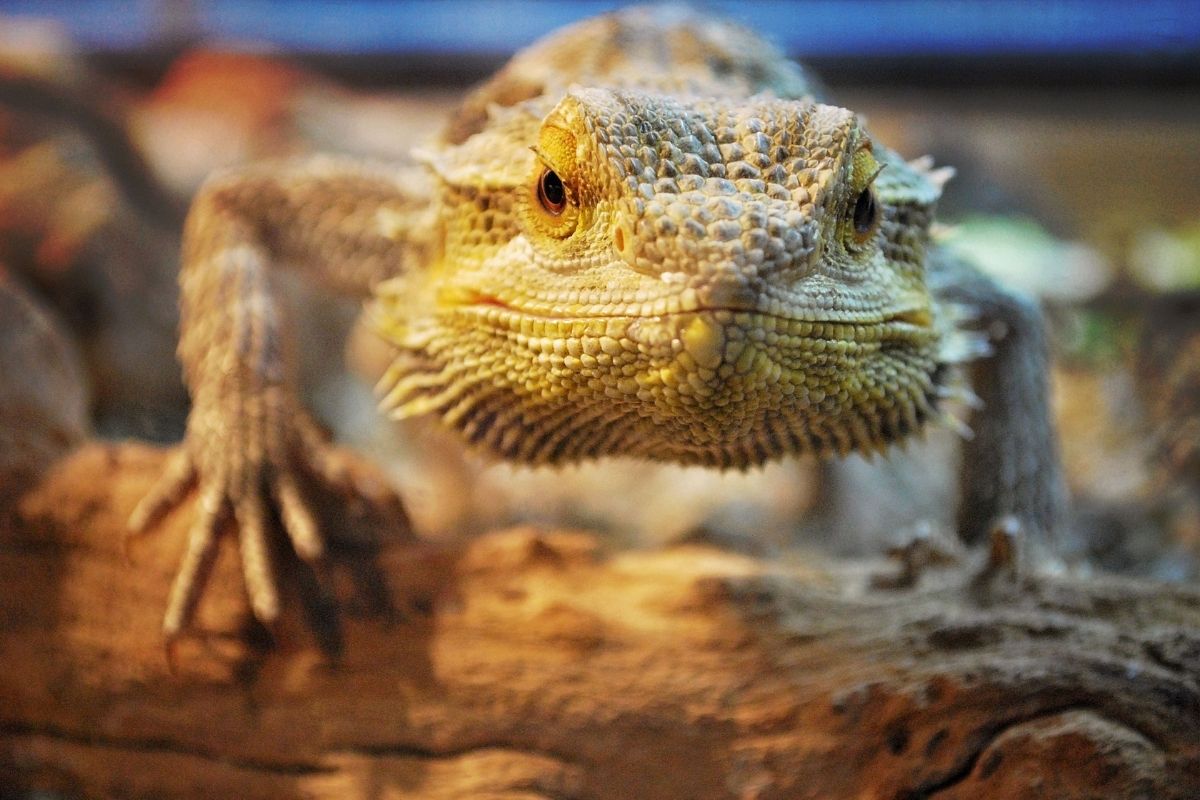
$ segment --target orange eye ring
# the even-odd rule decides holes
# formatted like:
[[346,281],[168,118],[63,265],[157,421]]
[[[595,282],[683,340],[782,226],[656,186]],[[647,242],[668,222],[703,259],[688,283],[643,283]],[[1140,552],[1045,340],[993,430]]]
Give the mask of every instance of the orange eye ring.
[[567,193],[561,179],[553,170],[547,168],[541,174],[537,183],[537,199],[545,211],[554,216],[560,216],[567,206]]

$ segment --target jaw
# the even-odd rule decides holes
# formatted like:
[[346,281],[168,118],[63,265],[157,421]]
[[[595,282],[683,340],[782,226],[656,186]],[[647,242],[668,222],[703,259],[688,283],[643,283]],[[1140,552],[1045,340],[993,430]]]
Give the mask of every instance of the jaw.
[[497,302],[441,308],[421,331],[381,332],[399,347],[398,359],[381,384],[384,406],[399,418],[432,412],[482,450],[507,460],[528,463],[561,463],[608,455],[624,455],[677,463],[742,468],[791,454],[845,454],[853,450],[879,450],[919,429],[934,410],[942,370],[937,333],[920,319],[901,315],[874,321],[814,321],[791,319],[761,311],[736,309],[702,309],[653,315],[590,315],[568,318],[534,315]]

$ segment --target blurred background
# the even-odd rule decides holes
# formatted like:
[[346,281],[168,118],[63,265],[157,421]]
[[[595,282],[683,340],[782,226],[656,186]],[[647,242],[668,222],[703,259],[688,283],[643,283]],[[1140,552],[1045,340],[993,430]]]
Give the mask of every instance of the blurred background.
[[[958,169],[942,205],[943,237],[1006,281],[1040,297],[1053,327],[1057,364],[1054,380],[1066,466],[1075,502],[1069,546],[1076,563],[1171,580],[1195,579],[1200,561],[1200,2],[826,0],[810,2],[713,2],[696,4],[753,28],[814,69],[833,101],[864,114],[875,136],[911,158],[927,154]],[[175,211],[213,168],[249,160],[331,151],[396,162],[433,133],[465,89],[499,67],[512,52],[564,24],[615,8],[604,2],[337,2],[0,0],[0,72],[54,88],[50,98],[26,87],[0,97],[0,277],[31,299],[30,317],[63,330],[86,388],[87,425],[99,435],[170,441],[180,437],[187,403],[175,362],[177,235]],[[369,381],[316,373],[310,391],[327,424],[389,465],[424,536],[451,536],[518,520],[606,528],[620,544],[648,545],[696,536],[785,557],[816,547],[836,554],[877,553],[888,540],[950,524],[956,437],[944,430],[880,463],[854,458],[836,466],[793,461],[738,476],[617,462],[550,472],[508,469],[475,461],[427,425],[388,427],[373,414]],[[312,331],[348,331],[356,308],[319,301],[304,306]],[[317,365],[341,359],[341,336],[306,337],[304,350]],[[134,141],[135,164],[106,152],[105,143],[125,132]],[[168,190],[159,195],[125,176],[143,168]],[[862,495],[865,486],[876,503],[838,501]]]

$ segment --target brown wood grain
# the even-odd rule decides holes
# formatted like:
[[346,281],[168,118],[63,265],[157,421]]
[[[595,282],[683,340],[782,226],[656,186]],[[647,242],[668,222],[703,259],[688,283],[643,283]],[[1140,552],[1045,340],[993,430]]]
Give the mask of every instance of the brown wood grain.
[[[285,586],[332,586],[332,602],[315,602],[318,591],[293,590],[273,643],[250,621],[231,545],[223,553],[199,613],[200,632],[179,642],[172,673],[159,634],[160,617],[191,512],[185,505],[158,532],[123,547],[124,518],[162,467],[163,452],[139,446],[90,444],[62,460],[0,517],[0,784],[10,792],[51,788],[67,797],[566,798],[1185,798],[1200,797],[1200,590],[1120,580],[1049,578],[972,590],[965,570],[904,590],[870,589],[863,564],[818,569],[693,546],[609,554],[590,534],[510,529],[462,543],[430,544],[402,536],[376,543],[360,534],[335,549],[329,570],[316,577],[288,564]],[[344,534],[376,527],[369,502],[357,502],[333,525]]]

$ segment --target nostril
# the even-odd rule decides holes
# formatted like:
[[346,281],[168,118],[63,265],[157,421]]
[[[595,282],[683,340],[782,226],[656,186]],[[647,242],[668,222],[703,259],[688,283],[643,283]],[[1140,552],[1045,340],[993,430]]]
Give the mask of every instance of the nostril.
[[630,265],[636,267],[635,239],[632,230],[626,222],[619,222],[614,224],[612,232],[612,243],[617,256]]

